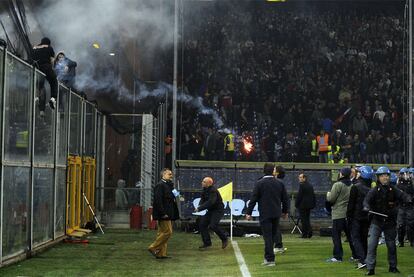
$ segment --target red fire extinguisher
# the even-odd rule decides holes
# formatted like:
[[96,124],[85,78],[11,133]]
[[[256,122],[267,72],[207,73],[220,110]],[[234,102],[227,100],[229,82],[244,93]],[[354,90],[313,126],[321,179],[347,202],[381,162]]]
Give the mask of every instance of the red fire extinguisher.
[[138,205],[135,205],[131,208],[130,213],[130,228],[133,229],[141,229],[142,223],[142,207]]

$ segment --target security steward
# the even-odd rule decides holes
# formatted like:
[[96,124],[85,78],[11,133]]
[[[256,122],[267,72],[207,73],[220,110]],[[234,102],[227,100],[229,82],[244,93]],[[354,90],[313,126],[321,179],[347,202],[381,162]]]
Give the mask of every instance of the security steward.
[[205,177],[202,181],[203,192],[202,192],[199,206],[195,209],[195,213],[196,212],[207,210],[206,214],[200,218],[200,222],[199,226],[202,239],[203,243],[199,248],[200,250],[204,250],[212,246],[212,244],[209,232],[209,229],[213,230],[219,237],[222,242],[222,249],[226,248],[228,244],[228,239],[226,235],[223,230],[219,228],[219,223],[222,218],[224,214],[224,205],[221,196],[219,192],[213,185],[213,179],[210,177]]
[[386,244],[388,252],[389,272],[394,273],[400,273],[397,267],[397,256],[395,240],[396,238],[396,229],[398,209],[398,205],[404,202],[411,202],[411,200],[407,194],[394,187],[389,185],[391,172],[386,166],[382,166],[377,169],[376,173],[378,181],[377,186],[371,189],[368,193],[363,203],[364,207],[364,210],[370,212],[371,223],[368,236],[368,248],[366,260],[366,263],[368,271],[366,275],[375,275],[376,253],[379,239],[381,236],[381,232],[384,232]]
[[228,161],[234,161],[235,146],[234,135],[230,132],[229,131],[224,139],[224,144],[225,160]]
[[[397,222],[398,226],[398,233],[399,247],[404,247],[404,243],[405,235],[407,235],[409,241],[411,246],[414,246],[414,207],[413,203],[403,203],[399,206]],[[406,193],[413,199],[414,195],[414,188],[413,181],[410,177],[410,173],[408,168],[402,168],[399,173],[399,178],[397,184],[397,188]]]

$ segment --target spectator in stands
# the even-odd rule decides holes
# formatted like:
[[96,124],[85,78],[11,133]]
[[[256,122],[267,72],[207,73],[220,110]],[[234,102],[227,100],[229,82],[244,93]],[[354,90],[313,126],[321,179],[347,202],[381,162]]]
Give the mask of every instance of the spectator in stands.
[[312,209],[316,207],[316,199],[313,187],[307,180],[307,176],[303,173],[300,173],[298,177],[299,181],[299,188],[295,203],[295,207],[299,210],[300,215],[300,219],[302,223],[302,238],[311,238],[313,233],[312,232],[312,228],[310,222],[310,213]]
[[[275,145],[282,148],[274,151],[278,161],[290,161],[291,157],[284,147],[289,145],[279,141],[288,133],[301,140],[305,134],[325,128],[332,137],[332,149],[346,144],[334,140],[331,127],[343,130],[341,135],[350,134],[350,143],[358,133],[361,150],[367,144],[367,153],[373,150],[374,157],[378,157],[376,147],[370,149],[365,137],[375,129],[372,139],[376,141],[376,133],[388,136],[395,132],[405,139],[400,131],[405,121],[396,111],[403,110],[397,103],[404,103],[401,98],[403,86],[400,79],[402,64],[402,36],[398,36],[403,28],[400,8],[381,4],[368,8],[360,3],[341,3],[339,8],[324,5],[322,9],[317,5],[304,11],[291,6],[278,7],[258,4],[254,7],[262,13],[261,20],[245,22],[246,18],[252,17],[251,11],[243,6],[234,7],[229,14],[224,15],[220,4],[203,9],[203,16],[197,21],[188,21],[186,41],[182,44],[185,49],[184,68],[187,86],[194,92],[209,91],[205,102],[219,113],[235,132],[236,137],[244,132],[252,133],[257,149],[253,160],[270,160],[266,151],[258,147],[269,148],[263,141],[270,130],[278,130],[279,136]],[[184,116],[191,119],[194,132],[199,121],[199,116]],[[394,38],[378,42],[377,34]],[[360,153],[352,158],[364,159],[366,154]],[[349,27],[346,33],[338,32],[344,25]],[[303,161],[308,158],[299,154],[296,160]],[[387,123],[386,114],[391,118],[392,124]],[[350,149],[346,155],[351,159]]]
[[206,159],[207,160],[215,160],[216,158],[217,143],[219,143],[216,135],[212,128],[209,128],[208,130],[208,134],[205,141],[204,147],[204,151]]
[[360,136],[360,138],[364,140],[366,135],[368,131],[368,127],[367,123],[365,119],[360,111],[359,110],[357,115],[353,120],[353,131]]

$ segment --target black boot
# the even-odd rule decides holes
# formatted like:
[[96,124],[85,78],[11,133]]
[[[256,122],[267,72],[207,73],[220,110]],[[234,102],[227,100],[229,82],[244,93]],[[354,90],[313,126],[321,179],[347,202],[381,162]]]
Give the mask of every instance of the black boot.
[[370,269],[370,271],[369,269],[365,275],[372,276],[370,275],[375,275],[375,273],[374,269]]
[[389,272],[394,273],[400,273],[400,271],[396,268],[398,267],[389,267]]

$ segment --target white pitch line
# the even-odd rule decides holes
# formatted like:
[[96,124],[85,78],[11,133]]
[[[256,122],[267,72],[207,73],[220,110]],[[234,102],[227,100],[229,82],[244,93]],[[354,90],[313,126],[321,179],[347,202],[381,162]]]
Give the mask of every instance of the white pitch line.
[[251,275],[246,264],[242,254],[236,241],[232,241],[232,245],[234,250],[237,261],[238,261],[239,267],[243,277],[251,277]]

